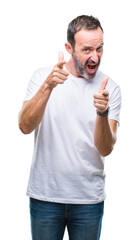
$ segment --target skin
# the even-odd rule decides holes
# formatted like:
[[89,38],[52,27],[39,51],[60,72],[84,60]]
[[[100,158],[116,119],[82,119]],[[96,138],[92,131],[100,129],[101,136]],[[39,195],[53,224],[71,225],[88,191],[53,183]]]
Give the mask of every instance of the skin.
[[[40,123],[43,117],[46,106],[51,93],[55,87],[59,84],[64,84],[68,77],[69,73],[77,77],[93,78],[95,76],[100,63],[103,52],[103,34],[101,29],[97,28],[96,30],[81,30],[75,34],[75,44],[74,48],[68,43],[65,44],[66,49],[71,56],[70,60],[66,63],[62,52],[59,53],[58,63],[54,67],[52,71],[43,84],[35,96],[30,100],[23,103],[23,106],[19,115],[19,126],[21,130],[24,134],[28,134],[32,132]],[[96,148],[100,155],[105,156],[110,154],[116,141],[117,122],[113,120],[109,121],[107,117],[101,117],[97,114],[95,125],[94,137],[94,141]],[[109,94],[106,89],[106,86],[108,81],[108,77],[105,77],[98,92],[93,95],[93,102],[95,106],[99,112],[104,112],[107,108],[109,98]],[[88,64],[94,65],[94,69],[92,70],[88,68]],[[63,67],[65,64],[65,70]]]
[[[103,34],[102,29],[98,28],[95,30],[81,30],[75,34],[75,44],[74,48],[68,43],[65,44],[66,49],[71,55],[70,62],[66,63],[66,67],[74,76],[79,77],[92,78],[95,76],[99,66],[103,52]],[[117,123],[115,120],[108,120],[108,117],[102,117],[97,114],[96,118],[94,134],[94,143],[99,154],[103,156],[107,156],[112,152],[114,145],[116,141]],[[102,82],[101,86],[98,92],[93,95],[93,103],[97,110],[102,113],[106,111],[107,107],[108,107],[109,95],[108,91],[106,90],[106,86],[108,82],[108,77],[105,77]],[[94,73],[89,73],[86,65],[87,61],[91,61],[97,66]],[[83,72],[80,73],[79,69],[75,61],[75,55],[79,63],[79,66],[83,66]]]
[[[66,43],[65,46],[67,50],[71,55],[71,59],[70,60],[66,65],[66,67],[74,76],[78,77],[93,78],[95,75],[97,71],[103,52],[103,36],[102,31],[99,27],[98,30],[81,30],[75,34],[75,43],[74,50],[70,43]],[[91,74],[86,70],[86,62],[89,61],[93,62],[94,65],[96,65],[95,73]],[[78,60],[79,64],[83,69],[83,74],[81,73],[80,72],[78,68],[76,68],[75,58]]]
[[[102,117],[98,115],[97,114],[96,118],[94,134],[94,141],[96,148],[100,154],[100,155],[105,156],[109,155],[112,151],[115,143],[116,141],[117,123],[115,120],[108,120],[108,117]],[[101,86],[98,93],[94,94],[93,99],[94,97],[94,105],[97,109],[98,111],[103,113],[107,108],[108,107],[109,95],[108,91],[106,90],[106,86],[108,82],[108,77],[105,77],[102,82]]]
[[19,127],[21,131],[25,134],[27,134],[31,133],[34,129],[38,127],[38,126],[42,120],[47,103],[49,99],[51,93],[55,87],[59,84],[63,84],[67,78],[69,74],[69,72],[68,71],[63,69],[63,65],[65,64],[64,55],[60,51],[59,55],[58,62],[54,67],[52,71],[36,94],[31,100],[27,101],[24,102],[21,110],[19,116]]

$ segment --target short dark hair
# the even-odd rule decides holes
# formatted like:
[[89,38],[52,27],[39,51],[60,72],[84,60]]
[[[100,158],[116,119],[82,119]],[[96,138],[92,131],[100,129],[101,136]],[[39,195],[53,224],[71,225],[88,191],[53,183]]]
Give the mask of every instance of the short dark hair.
[[82,16],[79,16],[71,21],[68,26],[67,33],[67,40],[72,46],[74,49],[75,41],[75,34],[82,29],[93,30],[98,28],[99,26],[103,32],[103,30],[102,27],[98,19],[92,16],[84,15],[80,15]]

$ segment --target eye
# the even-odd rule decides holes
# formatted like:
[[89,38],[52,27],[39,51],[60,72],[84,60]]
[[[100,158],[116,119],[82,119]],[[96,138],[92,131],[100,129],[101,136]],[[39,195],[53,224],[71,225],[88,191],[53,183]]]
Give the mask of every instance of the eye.
[[99,46],[97,49],[98,52],[101,52],[103,50],[103,46]]
[[86,53],[89,53],[90,51],[90,49],[89,48],[85,48],[83,51]]

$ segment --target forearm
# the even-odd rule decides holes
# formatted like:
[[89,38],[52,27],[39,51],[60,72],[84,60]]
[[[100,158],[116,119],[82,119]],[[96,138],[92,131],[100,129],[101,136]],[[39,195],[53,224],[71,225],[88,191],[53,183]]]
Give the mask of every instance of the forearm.
[[109,155],[112,152],[114,144],[115,144],[116,140],[116,135],[112,130],[109,122],[108,117],[102,117],[98,115],[97,115],[95,124],[94,137],[94,143],[96,147],[96,148],[100,155],[105,156]]
[[63,69],[63,65],[65,64],[64,56],[62,52],[60,52],[59,55],[59,59],[58,63],[54,67],[49,75],[39,90],[36,94],[31,100],[24,102],[23,106],[19,115],[19,127],[21,131],[25,134],[31,133],[40,123],[42,120],[47,103],[49,99],[51,93],[53,89],[54,88],[59,84],[63,84],[67,78],[69,74],[69,72],[67,70]]
[[45,82],[44,82],[40,89],[32,99],[26,102],[24,102],[24,104],[19,115],[19,127],[21,131],[25,134],[28,134],[32,132],[40,123],[43,117],[46,106],[47,103],[51,93],[52,89],[49,88],[47,83]]

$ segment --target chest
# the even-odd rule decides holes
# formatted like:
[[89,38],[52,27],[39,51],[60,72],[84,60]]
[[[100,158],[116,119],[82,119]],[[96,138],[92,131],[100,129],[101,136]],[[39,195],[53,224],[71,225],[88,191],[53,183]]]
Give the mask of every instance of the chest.
[[62,85],[58,85],[54,90],[54,91],[49,100],[49,105],[48,103],[49,110],[54,117],[59,118],[57,119],[64,117],[62,118],[68,117],[69,119],[74,118],[78,120],[83,119],[87,121],[91,119],[93,121],[95,117],[95,112],[96,114],[95,108],[93,104],[93,90],[90,86],[90,85],[68,82],[69,83],[65,83]]

